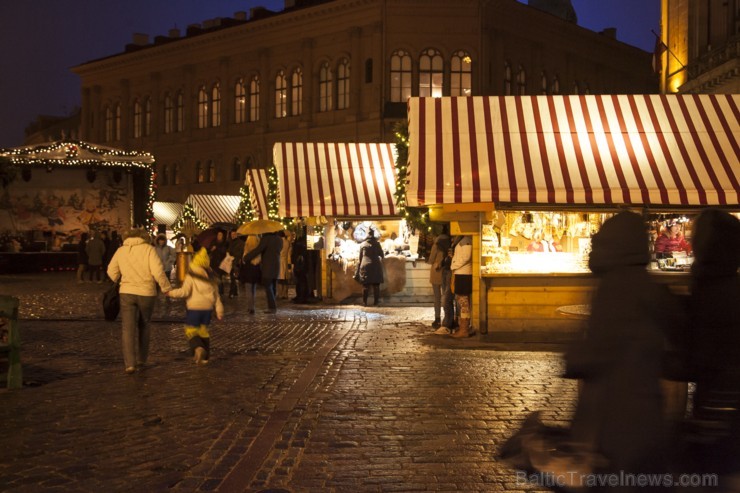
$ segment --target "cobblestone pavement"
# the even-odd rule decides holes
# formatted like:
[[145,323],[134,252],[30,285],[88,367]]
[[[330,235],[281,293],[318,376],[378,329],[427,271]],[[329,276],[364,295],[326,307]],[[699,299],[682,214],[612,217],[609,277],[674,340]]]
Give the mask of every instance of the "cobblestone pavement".
[[462,341],[434,335],[428,325],[432,309],[428,306],[363,308],[355,305],[294,305],[284,300],[277,315],[247,315],[237,300],[225,300],[226,318],[212,326],[212,363],[197,368],[188,356],[182,328],[183,302],[160,298],[154,318],[149,366],[134,375],[124,374],[120,346],[120,322],[104,322],[99,301],[104,285],[75,283],[73,273],[0,276],[0,293],[20,297],[24,389],[0,392],[0,420],[3,432],[0,450],[0,492],[190,492],[203,491],[374,492],[397,491],[539,491],[535,486],[517,483],[514,472],[495,460],[496,449],[530,411],[543,409],[549,422],[564,422],[571,416],[576,386],[558,377],[562,365],[558,352],[523,350],[518,346],[487,342],[482,335]]

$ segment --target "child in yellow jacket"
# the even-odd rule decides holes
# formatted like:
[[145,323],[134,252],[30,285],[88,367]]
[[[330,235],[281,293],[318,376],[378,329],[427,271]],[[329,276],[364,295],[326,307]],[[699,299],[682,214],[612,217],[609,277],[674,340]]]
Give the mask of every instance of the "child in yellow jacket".
[[223,320],[223,306],[219,294],[217,281],[210,276],[210,261],[206,250],[202,248],[193,256],[182,286],[178,289],[173,289],[165,294],[169,297],[186,299],[186,310],[185,333],[193,353],[196,364],[205,364],[209,361],[210,343],[210,336],[208,329],[214,309],[218,320]]

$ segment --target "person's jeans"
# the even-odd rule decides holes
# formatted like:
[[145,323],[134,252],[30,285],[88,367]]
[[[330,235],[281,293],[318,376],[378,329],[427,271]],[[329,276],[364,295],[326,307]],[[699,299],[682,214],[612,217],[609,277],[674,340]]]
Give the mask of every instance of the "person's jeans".
[[255,310],[256,293],[257,285],[256,283],[246,283],[245,285],[246,301],[247,309],[252,312],[256,311]]
[[451,270],[445,268],[442,272],[441,297],[441,302],[444,309],[444,318],[442,322],[443,327],[452,328],[454,324],[454,295],[451,291],[450,283],[452,275]]
[[432,288],[434,307],[434,322],[441,321],[441,312],[442,290],[442,285],[433,283]]
[[149,349],[150,333],[149,322],[152,316],[157,296],[143,296],[131,294],[121,293],[120,297],[122,326],[122,348],[125,366],[127,368],[133,367],[137,364],[143,364],[147,362]]
[[275,279],[263,278],[262,280],[262,284],[265,290],[267,302],[268,310],[277,310],[275,287]]

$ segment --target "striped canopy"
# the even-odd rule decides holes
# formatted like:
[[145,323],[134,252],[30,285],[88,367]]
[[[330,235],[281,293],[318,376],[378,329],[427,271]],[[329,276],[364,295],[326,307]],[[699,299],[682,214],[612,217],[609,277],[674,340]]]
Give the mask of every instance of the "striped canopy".
[[246,177],[247,185],[250,193],[251,205],[254,212],[254,219],[269,219],[268,196],[269,187],[268,182],[267,170],[263,169],[248,169]]
[[172,202],[165,202],[155,201],[153,204],[153,213],[155,221],[155,224],[163,224],[169,226],[173,225],[181,215],[183,210],[183,204]]
[[185,204],[190,204],[198,218],[210,226],[217,223],[235,223],[237,213],[241,198],[237,195],[203,195],[193,194],[187,198]]
[[383,143],[276,143],[274,147],[274,162],[278,172],[280,200],[279,213],[284,217],[332,216],[336,217],[363,216],[391,216],[397,213],[394,200],[396,185],[395,162],[396,154],[393,144]]
[[740,179],[739,148],[740,128],[739,95],[577,95],[573,96],[503,96],[495,97],[411,98],[409,102],[409,182],[406,199],[410,205],[470,203],[549,204],[622,204],[675,206],[736,205],[740,202]]

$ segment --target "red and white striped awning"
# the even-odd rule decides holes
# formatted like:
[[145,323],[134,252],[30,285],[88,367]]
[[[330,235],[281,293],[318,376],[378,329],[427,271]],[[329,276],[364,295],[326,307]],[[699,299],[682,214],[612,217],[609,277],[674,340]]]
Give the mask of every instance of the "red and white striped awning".
[[409,183],[406,198],[410,206],[459,203],[580,204],[627,204],[684,206],[740,204],[740,122],[740,95],[576,95],[572,96],[519,96],[432,98],[410,98],[409,103]]
[[198,218],[206,223],[210,226],[217,223],[235,223],[236,217],[240,202],[240,196],[236,195],[203,195],[193,194],[187,198],[185,204],[190,204]]
[[250,195],[251,205],[254,212],[254,219],[269,219],[268,196],[269,188],[267,170],[263,169],[247,169],[246,180]]
[[391,216],[397,214],[394,196],[396,185],[395,163],[396,155],[394,145],[386,143],[276,143],[274,147],[274,161],[278,174],[280,199],[279,214],[284,217],[337,216]]
[[155,201],[153,204],[153,213],[155,221],[155,224],[163,224],[169,226],[173,225],[181,215],[183,210],[183,204],[172,202],[165,202]]

